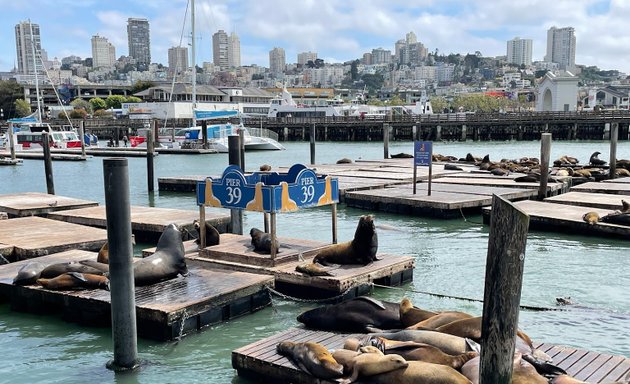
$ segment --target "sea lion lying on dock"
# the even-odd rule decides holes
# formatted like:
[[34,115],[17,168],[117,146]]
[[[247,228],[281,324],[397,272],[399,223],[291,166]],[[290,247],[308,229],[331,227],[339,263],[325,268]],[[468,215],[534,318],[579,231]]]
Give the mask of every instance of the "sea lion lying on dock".
[[343,243],[330,245],[323,249],[314,257],[313,262],[324,265],[337,264],[355,264],[366,265],[374,261],[380,260],[376,256],[378,245],[378,239],[372,215],[365,215],[360,217],[359,222],[353,240]]
[[364,378],[369,382],[369,378],[376,375],[408,367],[408,363],[404,358],[399,355],[393,354],[389,354],[385,355],[382,351],[372,347],[365,347],[358,351],[353,351],[345,349],[340,349],[333,352],[333,358],[344,367],[344,371],[349,377],[340,380],[341,383],[351,383],[360,378]]
[[85,289],[99,288],[109,290],[109,280],[106,276],[87,273],[67,272],[50,279],[42,278],[37,279],[37,283],[46,289],[55,290],[59,290],[74,289],[78,288]]
[[[271,234],[267,233],[256,228],[252,228],[250,231],[251,240],[251,244],[254,248],[254,251],[259,253],[270,254],[271,250],[272,241]],[[280,242],[276,239],[274,245],[277,252],[280,247]]]
[[300,342],[296,343],[289,341],[283,341],[278,344],[276,348],[277,352],[293,361],[300,369],[317,378],[324,379],[335,379],[343,376],[343,366],[336,361],[328,350],[320,344],[312,342]]
[[41,271],[45,268],[43,264],[36,262],[32,261],[22,266],[13,280],[13,284],[18,285],[28,285],[35,284],[36,280],[40,278]]

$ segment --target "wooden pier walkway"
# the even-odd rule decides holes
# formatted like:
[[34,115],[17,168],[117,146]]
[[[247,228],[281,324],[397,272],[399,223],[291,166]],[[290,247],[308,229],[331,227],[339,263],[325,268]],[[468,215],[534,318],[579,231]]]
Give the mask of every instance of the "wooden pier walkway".
[[[131,213],[132,231],[136,237],[136,241],[145,241],[155,243],[168,224],[173,223],[177,224],[183,232],[187,231],[194,233],[193,221],[200,218],[198,210],[186,210],[162,208],[135,206],[131,206]],[[88,226],[102,228],[106,228],[106,211],[104,206],[86,208],[55,212],[48,215],[50,219]],[[227,232],[230,219],[229,211],[221,209],[207,210],[206,216],[206,220],[212,224],[220,232]]]
[[89,207],[98,206],[97,202],[43,193],[33,192],[24,192],[15,194],[6,194],[0,195],[0,212],[6,212],[11,217],[40,216],[56,211]]
[[[67,223],[40,217],[33,216],[16,218],[5,220],[0,220],[0,244],[6,244],[5,250],[7,259],[11,261],[28,259],[72,249],[92,250],[97,251],[107,240],[107,233],[104,229],[89,227],[71,223]],[[10,252],[6,249],[11,248]]]
[[[276,352],[276,347],[279,342],[284,341],[304,342],[309,341],[320,343],[330,350],[342,348],[345,340],[349,337],[361,335],[344,334],[310,330],[302,328],[293,328],[237,349],[232,352],[232,365],[240,376],[256,380],[257,382],[306,384],[317,383],[333,383],[333,381],[321,380],[315,378],[296,367],[290,360]],[[620,356],[616,356],[545,343],[535,343],[536,347],[545,352],[553,359],[553,363],[562,368],[577,379],[592,383],[597,383],[618,381],[625,382],[630,374],[630,359]]]
[[[186,277],[180,277],[147,286],[136,287],[135,296],[138,335],[145,338],[165,341],[177,338],[183,323],[183,334],[195,331],[212,324],[253,312],[270,304],[270,297],[267,287],[273,287],[273,277],[269,276],[210,268],[207,264],[203,264],[187,261],[190,274]],[[110,293],[102,289],[53,291],[37,286],[16,286],[11,283],[17,272],[28,260],[0,266],[0,297],[10,301],[13,310],[37,313],[52,313],[61,312],[65,320],[93,326],[109,326],[111,319]],[[96,253],[75,250],[41,257],[37,260],[45,265],[60,262],[96,259]]]
[[580,192],[603,193],[621,195],[630,195],[630,180],[626,181],[623,179],[630,179],[630,178],[626,178],[622,179],[613,179],[607,182],[590,182],[578,185],[571,188],[571,191]]

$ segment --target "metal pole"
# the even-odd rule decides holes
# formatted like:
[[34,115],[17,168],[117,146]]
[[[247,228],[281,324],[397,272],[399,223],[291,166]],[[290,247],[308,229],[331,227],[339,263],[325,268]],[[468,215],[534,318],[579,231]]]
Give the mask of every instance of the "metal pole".
[[206,120],[202,120],[201,124],[202,142],[202,148],[204,149],[208,149],[208,143],[207,126],[207,122]]
[[154,156],[155,152],[153,130],[147,130],[147,172],[148,192],[154,192]]
[[13,125],[10,123],[9,125],[8,134],[10,149],[11,157],[14,161],[16,158],[16,153],[15,146],[13,129]]
[[384,159],[388,159],[389,157],[389,149],[390,129],[390,125],[384,122],[383,127],[383,131],[384,151]]
[[46,177],[47,193],[50,194],[55,194],[54,189],[54,183],[52,163],[52,158],[49,145],[49,133],[45,131],[42,134],[43,141],[42,143],[44,159],[45,177]]
[[84,122],[82,119],[79,123],[79,127],[78,128],[79,132],[79,136],[81,139],[81,154],[82,158],[86,158],[85,138],[84,126]]
[[618,129],[619,123],[613,122],[611,125],[610,151],[609,174],[609,179],[614,179],[616,176],[616,153],[618,137]]
[[315,163],[315,149],[316,127],[315,123],[313,123],[310,132],[310,162],[313,166]]
[[204,249],[206,245],[206,241],[205,220],[206,222],[205,215],[205,205],[201,205],[199,208],[199,234],[198,232],[199,238],[199,250]]
[[137,353],[137,341],[135,299],[134,293],[135,289],[132,259],[133,255],[130,210],[128,163],[126,158],[107,158],[103,162],[106,211],[107,233],[109,248],[109,264],[111,299],[112,332],[114,344],[114,359],[107,364],[108,368],[116,370],[134,368],[138,364]]
[[240,146],[239,144],[240,154],[240,166],[242,171],[244,172],[245,170],[245,143],[244,132],[244,128],[240,127],[239,127],[238,131]]
[[[228,138],[228,157],[229,165],[235,165],[242,168],[240,162],[241,158],[240,153],[240,137],[236,135],[229,135]],[[232,229],[232,233],[237,234],[243,235],[243,214],[242,210],[238,209],[230,209],[231,225]]]
[[538,199],[542,200],[546,197],[548,177],[549,166],[550,156],[550,150],[552,134],[550,133],[542,133],[541,140],[541,157],[540,170],[541,174],[539,190],[538,195]]
[[274,260],[276,256],[277,252],[276,246],[275,246],[277,242],[276,225],[276,213],[271,211],[270,215],[271,233],[270,232],[271,240],[271,248],[270,246],[271,259]]
[[337,235],[337,203],[333,203],[332,206],[332,243],[336,245],[338,240]]

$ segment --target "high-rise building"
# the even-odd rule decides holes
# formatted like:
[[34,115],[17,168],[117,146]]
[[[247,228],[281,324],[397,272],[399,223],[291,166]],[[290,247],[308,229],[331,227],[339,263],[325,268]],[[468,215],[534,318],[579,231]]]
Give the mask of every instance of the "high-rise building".
[[188,49],[185,47],[173,47],[168,49],[168,71],[170,76],[173,76],[177,74],[184,73],[188,68]]
[[318,57],[316,52],[312,52],[308,51],[310,52],[305,52],[297,54],[297,64],[301,66],[303,66],[309,62],[310,61],[316,62],[315,61]]
[[515,37],[515,38],[507,42],[507,62],[519,65],[524,65],[528,66],[532,64],[532,39],[520,39],[519,37]]
[[547,35],[547,49],[545,59],[545,61],[550,62],[557,63],[560,69],[569,70],[573,70],[575,67],[576,42],[575,31],[573,27],[557,28],[554,26],[549,29]]
[[225,31],[219,30],[212,36],[213,54],[213,62],[215,66],[220,70],[224,70],[229,68],[228,51],[228,36]]
[[236,33],[232,32],[228,38],[228,49],[227,53],[228,59],[228,66],[231,68],[237,68],[241,66],[240,44],[240,40]]
[[274,47],[269,53],[270,68],[270,72],[274,74],[280,74],[284,72],[286,64],[285,52],[283,48]]
[[151,62],[150,43],[150,29],[148,20],[143,18],[128,18],[127,32],[128,36],[128,41],[129,55],[135,59],[140,69],[141,68],[146,69]]
[[[41,57],[41,46],[40,29],[38,24],[34,24],[29,21],[23,21],[15,26],[16,49],[18,66],[18,72],[21,74],[30,75],[34,75],[36,69],[39,73],[43,68]],[[33,57],[33,46],[35,53],[35,57]]]
[[391,63],[392,56],[390,50],[386,50],[382,48],[372,49],[372,64],[387,64]]
[[108,67],[108,68],[113,66],[116,60],[115,47],[109,42],[107,38],[96,35],[91,38],[92,52],[93,68]]

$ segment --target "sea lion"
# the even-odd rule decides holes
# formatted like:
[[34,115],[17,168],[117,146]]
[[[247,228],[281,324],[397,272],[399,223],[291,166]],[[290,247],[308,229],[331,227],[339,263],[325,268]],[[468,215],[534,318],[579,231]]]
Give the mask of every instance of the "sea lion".
[[447,163],[448,164],[444,164],[444,170],[452,170],[463,171],[463,168],[462,168],[458,166],[453,164]]
[[51,279],[43,278],[39,278],[36,282],[43,287],[50,290],[62,290],[80,288],[101,288],[109,291],[109,280],[106,276],[87,273],[67,272],[55,277]]
[[336,264],[357,264],[366,265],[374,261],[380,260],[376,256],[378,245],[378,239],[372,215],[365,215],[360,217],[359,222],[353,240],[343,243],[330,245],[322,250],[314,257],[313,262],[319,263],[323,265]]
[[441,326],[445,325],[458,320],[472,318],[473,316],[469,314],[463,312],[455,311],[446,311],[438,314],[415,324],[407,327],[407,329],[414,330],[414,329],[423,330],[434,330]]
[[380,332],[372,333],[367,337],[365,342],[368,343],[375,337],[382,337],[389,340],[406,341],[413,341],[428,344],[436,347],[444,352],[452,355],[456,355],[476,350],[478,346],[471,340],[467,340],[464,338],[440,332],[428,330],[402,330],[395,332]]
[[263,172],[267,172],[271,171],[272,167],[268,164],[264,164],[259,167],[259,171]]
[[180,231],[175,224],[169,224],[160,237],[157,244],[156,251],[153,255],[139,260],[133,264],[135,286],[138,286],[151,284],[176,277],[179,274],[186,276],[188,272],[184,256],[185,253]]
[[490,169],[490,173],[496,176],[506,176],[510,174],[509,170],[503,168],[497,167]]
[[310,310],[304,312],[297,317],[297,320],[309,328],[328,331],[369,332],[375,329],[395,329],[400,328],[399,308],[398,304],[383,302],[364,296],[360,296],[347,301],[332,305],[323,306]]
[[28,285],[35,284],[36,280],[40,278],[41,271],[44,269],[44,265],[38,262],[31,261],[20,268],[17,274],[13,280],[13,284],[18,285]]
[[[212,246],[220,244],[220,235],[217,229],[212,225],[206,221],[204,226],[205,234],[205,246]],[[199,220],[194,220],[193,223],[194,228],[198,231],[199,236],[195,239],[195,243],[199,245],[200,243],[200,224]]]
[[630,226],[630,212],[622,212],[618,211],[614,212],[608,214],[601,217],[600,220],[602,222],[621,225]]
[[401,153],[394,154],[390,155],[390,158],[394,159],[395,158],[411,158],[415,157],[411,154],[401,152]]
[[109,249],[108,242],[105,242],[99,251],[97,257],[97,262],[108,264],[109,262]]
[[590,225],[593,225],[600,221],[599,213],[591,211],[586,213],[582,216],[583,221]]
[[459,370],[465,363],[478,355],[478,352],[466,352],[461,354],[455,355],[445,353],[440,349],[434,346],[425,343],[421,343],[410,341],[400,341],[390,340],[380,337],[376,337],[384,349],[386,355],[392,353],[402,356],[406,361],[421,361],[449,366],[457,370]]
[[622,201],[621,199],[622,207],[620,211],[621,212],[623,213],[630,212],[630,203],[622,199]]
[[54,278],[68,272],[86,273],[93,274],[102,275],[104,271],[89,265],[87,265],[79,261],[72,261],[70,262],[56,263],[45,267],[41,272],[40,275],[41,278],[48,279]]
[[[547,384],[548,380],[537,372],[535,367],[523,359],[521,352],[515,352],[513,360],[512,381],[513,384]],[[462,374],[470,380],[474,384],[479,384],[479,371],[480,357],[477,357],[467,362],[461,369]]]
[[278,344],[276,348],[277,352],[293,361],[300,369],[315,377],[323,379],[334,379],[343,376],[343,366],[335,361],[331,353],[323,346],[317,343],[312,342],[296,343],[289,341],[283,341]]
[[[262,231],[256,228],[252,228],[250,231],[251,240],[251,244],[254,248],[255,252],[270,254],[271,252],[271,244],[272,246],[271,234]],[[280,247],[280,242],[276,239],[275,244],[274,243],[277,252]]]
[[630,177],[630,172],[628,169],[622,168],[619,168],[615,169],[615,176],[618,177]]
[[454,369],[448,366],[418,361],[408,361],[407,367],[376,375],[370,377],[369,382],[375,384],[414,384],[418,383],[427,384],[470,384],[470,381],[463,375]]
[[607,164],[607,162],[598,158],[598,155],[601,154],[600,152],[596,151],[591,156],[589,160],[590,165],[597,166],[601,166]]
[[360,377],[367,378],[379,374],[407,367],[408,363],[405,359],[398,355],[394,354],[384,355],[380,350],[369,350],[365,349],[360,352],[356,352],[345,350],[338,350],[333,353],[333,357],[339,363],[343,365],[344,371],[350,376],[340,381],[343,383],[351,383],[355,381]]
[[347,158],[344,158],[337,160],[336,164],[349,164],[354,162],[351,159]]
[[[448,323],[436,328],[436,331],[473,340],[479,343],[481,339],[482,327],[482,316],[465,318]],[[533,352],[533,345],[530,337],[518,328],[516,335],[526,343],[530,347],[531,351],[521,351],[524,353],[528,353]]]
[[429,318],[437,315],[437,312],[427,311],[413,306],[411,302],[408,298],[402,298],[400,305],[400,320],[403,327],[408,327],[416,324]]
[[311,263],[302,264],[295,267],[296,271],[312,276],[334,276],[328,271],[331,269],[320,265],[316,263],[311,262]]

